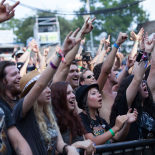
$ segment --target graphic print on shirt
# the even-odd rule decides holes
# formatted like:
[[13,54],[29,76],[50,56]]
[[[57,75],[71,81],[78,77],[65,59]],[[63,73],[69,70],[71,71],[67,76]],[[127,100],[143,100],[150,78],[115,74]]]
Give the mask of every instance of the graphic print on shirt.
[[105,128],[104,128],[100,125],[96,126],[95,127],[94,125],[93,130],[94,137],[96,137],[96,136],[104,134],[106,132]]
[[6,134],[5,118],[5,116],[4,112],[2,108],[0,108],[0,155],[5,155],[7,152],[7,145],[6,145],[8,142]]

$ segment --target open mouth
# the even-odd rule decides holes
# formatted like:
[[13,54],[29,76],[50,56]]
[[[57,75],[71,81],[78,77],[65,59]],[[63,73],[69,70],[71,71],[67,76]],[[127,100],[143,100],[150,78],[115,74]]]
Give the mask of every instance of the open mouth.
[[69,102],[71,105],[75,105],[75,101],[71,101]]
[[101,99],[97,101],[100,103],[102,103],[102,99]]
[[145,86],[144,91],[147,95],[148,93],[147,86],[146,88]]
[[78,83],[79,79],[78,77],[74,77],[73,79],[76,83],[77,81]]

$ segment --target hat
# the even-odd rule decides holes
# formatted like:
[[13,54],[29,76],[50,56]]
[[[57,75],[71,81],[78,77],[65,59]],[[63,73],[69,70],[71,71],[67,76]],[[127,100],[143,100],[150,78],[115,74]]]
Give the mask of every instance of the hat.
[[87,92],[92,88],[97,88],[99,91],[99,85],[97,84],[93,84],[91,85],[84,85],[79,87],[76,92],[76,100],[78,104],[78,107],[82,109],[83,105],[82,107],[82,101]]
[[39,78],[41,74],[36,70],[35,70],[33,71],[32,71],[28,73],[22,77],[19,84],[22,92],[21,94],[21,98],[25,97],[30,90],[33,86],[35,83]]
[[15,55],[16,56],[19,54],[25,54],[23,53],[25,52],[20,50],[16,52]]

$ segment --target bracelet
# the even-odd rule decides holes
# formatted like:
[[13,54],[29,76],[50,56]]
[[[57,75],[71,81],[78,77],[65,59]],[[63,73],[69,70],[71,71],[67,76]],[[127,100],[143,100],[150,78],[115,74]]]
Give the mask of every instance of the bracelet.
[[57,69],[58,67],[55,66],[52,62],[51,60],[50,65],[53,69]]
[[118,50],[119,47],[120,46],[116,43],[115,42],[114,47],[116,47]]
[[70,146],[66,144],[66,145],[63,146],[63,155],[67,155],[66,148],[68,146]]
[[115,134],[113,130],[112,129],[108,130],[111,132],[112,136],[115,136]]
[[61,56],[57,51],[57,56],[61,58]]
[[65,56],[60,48],[59,52],[58,52],[61,57],[61,61],[64,62],[65,60]]
[[134,41],[137,42],[138,42],[139,45],[139,41]]
[[31,52],[31,50],[27,49],[28,52]]
[[82,69],[81,65],[80,67],[79,65],[78,68]]
[[129,69],[126,65],[125,68],[127,72]]

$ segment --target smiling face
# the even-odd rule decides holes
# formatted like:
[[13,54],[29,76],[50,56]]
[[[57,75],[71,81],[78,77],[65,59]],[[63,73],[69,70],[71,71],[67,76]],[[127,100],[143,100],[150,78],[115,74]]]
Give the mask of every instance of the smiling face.
[[71,86],[73,89],[77,88],[79,85],[79,71],[77,66],[73,64],[70,66],[70,70],[66,80]]
[[44,105],[50,103],[51,101],[51,91],[49,87],[46,87],[39,96],[37,100],[38,102],[38,104]]
[[96,83],[96,79],[94,77],[93,71],[92,73],[90,70],[87,70],[83,75],[84,81],[81,81],[80,84],[83,85],[88,85],[95,84]]
[[142,98],[144,99],[148,97],[149,96],[149,92],[148,91],[147,86],[144,80],[143,80],[139,88],[139,92]]
[[21,90],[19,84],[21,78],[20,73],[17,67],[15,66],[9,66],[5,68],[6,75],[3,81],[4,82],[6,91],[7,91],[9,92],[15,96],[20,94],[21,92]]
[[92,109],[97,109],[102,107],[102,97],[98,90],[95,88],[91,88],[88,92],[87,103],[89,108]]
[[71,111],[75,109],[75,95],[73,94],[73,90],[71,86],[69,85],[68,84],[67,91],[67,103],[69,111]]

